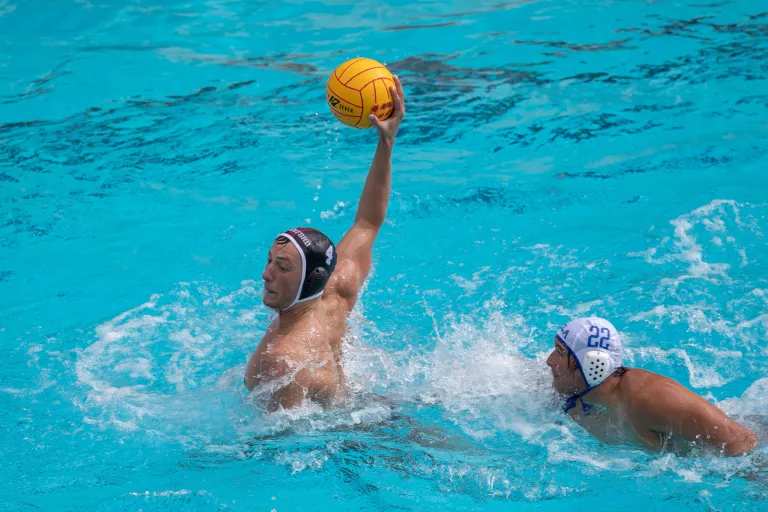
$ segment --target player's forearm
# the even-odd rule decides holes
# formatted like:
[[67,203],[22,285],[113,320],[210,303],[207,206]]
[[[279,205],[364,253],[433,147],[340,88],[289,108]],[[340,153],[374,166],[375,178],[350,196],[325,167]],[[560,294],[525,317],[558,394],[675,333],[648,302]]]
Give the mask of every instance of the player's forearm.
[[391,185],[391,162],[394,139],[380,139],[361,195],[355,222],[364,222],[378,229],[382,225],[385,219],[389,200]]

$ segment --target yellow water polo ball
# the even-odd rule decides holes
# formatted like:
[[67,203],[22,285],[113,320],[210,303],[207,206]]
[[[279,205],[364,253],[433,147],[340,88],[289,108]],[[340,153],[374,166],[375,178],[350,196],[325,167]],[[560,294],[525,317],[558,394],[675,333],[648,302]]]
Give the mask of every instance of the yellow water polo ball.
[[385,66],[375,60],[364,58],[356,58],[347,61],[338,66],[331,74],[326,84],[326,97],[330,110],[338,120],[349,126],[362,129],[368,129],[371,125],[368,116],[372,113],[381,120],[385,120],[391,116],[394,108],[390,88],[394,83],[392,76]]

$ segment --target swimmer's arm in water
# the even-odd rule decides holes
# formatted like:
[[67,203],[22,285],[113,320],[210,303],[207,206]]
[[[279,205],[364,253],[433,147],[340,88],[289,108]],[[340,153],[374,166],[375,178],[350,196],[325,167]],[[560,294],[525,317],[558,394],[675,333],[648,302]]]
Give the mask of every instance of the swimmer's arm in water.
[[328,285],[340,295],[351,309],[357,298],[358,292],[368,275],[372,261],[372,247],[386,216],[390,196],[392,153],[397,133],[405,112],[404,96],[401,84],[398,78],[394,76],[395,86],[392,91],[394,110],[392,116],[384,121],[380,121],[372,114],[371,121],[380,136],[373,160],[360,199],[354,223],[338,244],[338,265]]
[[714,450],[728,457],[739,456],[751,452],[757,445],[756,437],[752,432],[733,420],[711,403],[680,386],[680,389],[667,389],[662,393],[654,393],[634,404],[633,416],[636,420],[636,427],[640,426],[648,432],[658,434],[660,441],[669,435],[679,436],[689,441]]
[[290,409],[298,407],[302,405],[305,395],[305,390],[296,381],[292,381],[287,385],[275,391],[267,404],[267,412],[272,413],[280,409]]

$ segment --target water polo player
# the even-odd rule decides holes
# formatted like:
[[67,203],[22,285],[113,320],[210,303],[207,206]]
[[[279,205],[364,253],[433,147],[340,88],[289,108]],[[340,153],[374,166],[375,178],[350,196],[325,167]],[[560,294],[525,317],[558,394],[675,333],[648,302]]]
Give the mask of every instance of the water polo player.
[[372,247],[386,216],[391,186],[391,157],[398,129],[405,112],[403,92],[399,80],[394,77],[395,86],[391,88],[394,113],[383,122],[372,115],[368,118],[379,134],[378,145],[362,193],[353,225],[336,246],[324,235],[315,229],[301,228],[288,230],[275,239],[269,251],[267,263],[262,276],[264,282],[263,303],[278,313],[259,345],[247,363],[244,382],[249,391],[262,384],[267,385],[271,395],[266,408],[271,412],[281,408],[298,407],[307,398],[324,406],[330,405],[343,389],[344,379],[342,364],[342,338],[346,330],[346,319],[357,300],[359,291],[368,275],[372,261]]
[[592,317],[573,320],[559,330],[555,337],[555,348],[546,361],[553,373],[553,384],[556,390],[566,397],[564,410],[576,422],[601,441],[611,444],[627,443],[650,450],[686,454],[697,448],[728,456],[743,455],[753,450],[758,442],[752,432],[730,418],[714,405],[669,378],[644,370],[624,367],[621,340],[614,326],[604,319]]

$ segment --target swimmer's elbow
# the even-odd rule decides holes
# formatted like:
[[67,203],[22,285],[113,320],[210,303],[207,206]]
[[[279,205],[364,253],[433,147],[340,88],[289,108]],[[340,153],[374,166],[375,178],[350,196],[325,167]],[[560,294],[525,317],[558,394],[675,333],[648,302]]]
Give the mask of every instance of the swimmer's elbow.
[[747,429],[742,427],[741,432],[731,441],[726,444],[724,454],[729,457],[743,456],[749,454],[757,447],[758,443],[757,437],[754,433]]

